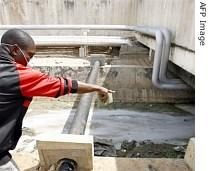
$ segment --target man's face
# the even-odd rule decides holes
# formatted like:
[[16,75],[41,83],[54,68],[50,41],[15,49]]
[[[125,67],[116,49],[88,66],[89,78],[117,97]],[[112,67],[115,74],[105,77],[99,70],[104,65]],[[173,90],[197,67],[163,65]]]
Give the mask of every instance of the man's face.
[[15,47],[12,52],[14,58],[16,62],[21,64],[25,66],[27,65],[30,60],[34,55],[36,51],[36,48],[34,44],[30,44],[32,45],[29,45],[27,49],[21,49],[17,44]]

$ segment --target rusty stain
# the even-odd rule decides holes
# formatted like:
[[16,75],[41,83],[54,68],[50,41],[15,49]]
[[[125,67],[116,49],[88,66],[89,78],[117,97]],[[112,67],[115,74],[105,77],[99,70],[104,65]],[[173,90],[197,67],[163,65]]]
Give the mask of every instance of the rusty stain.
[[118,73],[117,71],[112,71],[108,73],[108,77],[115,78],[117,77]]
[[157,169],[156,169],[150,164],[149,163],[147,170],[145,171],[157,171]]
[[152,69],[145,69],[146,73],[145,72],[145,77],[149,79],[152,79]]
[[67,9],[73,8],[74,6],[74,0],[64,0],[64,4]]
[[106,7],[107,4],[110,4],[110,0],[101,0],[101,4],[103,5],[103,3]]

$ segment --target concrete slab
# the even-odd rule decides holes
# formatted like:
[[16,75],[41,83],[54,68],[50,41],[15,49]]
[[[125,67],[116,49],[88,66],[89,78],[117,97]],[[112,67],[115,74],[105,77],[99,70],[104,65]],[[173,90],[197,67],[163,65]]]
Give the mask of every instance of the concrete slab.
[[193,104],[176,104],[175,107],[179,108],[194,115],[195,115],[195,105]]
[[39,169],[39,161],[38,152],[36,151],[35,153],[31,153],[27,152],[16,153],[12,154],[12,157],[14,161],[15,161],[18,166],[18,167],[20,170],[21,171],[38,171]]
[[104,157],[103,157],[94,157],[94,167],[93,171],[190,171],[190,170],[185,163],[183,159],[163,159],[165,158],[157,159],[149,159],[125,158]]
[[53,67],[60,66],[65,67],[63,66],[76,67],[85,67],[90,66],[90,62],[86,59],[78,58],[70,58],[60,57],[50,58],[44,57],[46,58],[41,57],[43,58],[34,57],[30,62],[31,65],[34,66],[42,66],[44,67],[49,66]]
[[[184,145],[188,143],[188,138],[195,136],[195,118],[193,115],[180,112],[173,112],[175,108],[161,109],[167,107],[160,105],[155,106],[157,107],[148,106],[148,110],[152,110],[155,112],[147,112],[142,111],[143,105],[137,108],[140,104],[136,105],[137,106],[131,105],[130,107],[122,109],[91,109],[90,119],[87,124],[88,126],[85,130],[91,135],[93,135],[99,138],[103,138],[112,139],[114,143],[122,142],[124,140],[132,140],[141,141],[149,139],[158,143],[170,143],[178,145]],[[29,128],[34,131],[35,136],[45,133],[60,133],[63,129],[67,119],[69,118],[73,118],[75,111],[75,109],[64,108],[67,103],[63,103],[54,101],[49,101],[49,104],[45,101],[34,101],[23,122],[23,127]],[[21,143],[24,141],[20,141],[16,149],[22,149],[30,146],[31,142],[30,144]],[[56,103],[57,105],[61,104],[60,108],[56,107]],[[29,139],[36,139],[33,136]],[[69,121],[69,126],[71,123]]]
[[[93,167],[94,167],[92,171],[191,171],[187,165],[185,163],[183,159],[168,159],[162,158],[156,159],[144,158],[146,159],[128,158],[124,158],[104,157],[94,157],[93,162]],[[23,154],[18,154],[14,155],[14,159],[17,163],[21,171],[40,171],[39,169],[37,160],[38,156],[36,156],[36,158],[30,154],[25,153]],[[77,170],[80,171],[87,171],[85,170]]]
[[185,158],[184,159],[186,163],[192,170],[193,171],[195,171],[195,138],[191,138],[188,145],[185,155]]
[[91,136],[80,135],[62,134],[43,134],[37,138],[37,146],[39,154],[40,160],[40,165],[43,171],[47,171],[52,165],[56,165],[59,160],[66,158],[74,160],[78,165],[78,169],[82,170],[86,170],[88,171],[93,169],[93,137]]

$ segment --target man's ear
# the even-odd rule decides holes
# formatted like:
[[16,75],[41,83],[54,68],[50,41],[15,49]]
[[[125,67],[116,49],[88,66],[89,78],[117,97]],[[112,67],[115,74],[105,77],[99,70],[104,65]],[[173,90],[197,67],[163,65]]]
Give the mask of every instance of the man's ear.
[[11,51],[11,52],[13,56],[17,56],[18,54],[19,49],[18,48],[16,43],[12,48],[13,48]]

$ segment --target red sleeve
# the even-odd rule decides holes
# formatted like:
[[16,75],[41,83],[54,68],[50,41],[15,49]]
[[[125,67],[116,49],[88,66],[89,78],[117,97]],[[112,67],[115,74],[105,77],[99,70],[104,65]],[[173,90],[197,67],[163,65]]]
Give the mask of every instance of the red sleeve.
[[69,93],[71,92],[72,84],[72,80],[68,79],[68,80],[64,78],[60,77],[56,77],[48,76],[48,75],[41,72],[33,69],[29,67],[26,67],[22,65],[18,64],[16,64],[17,70],[19,74],[20,85],[19,85],[23,96],[29,97],[38,96],[58,97]]

